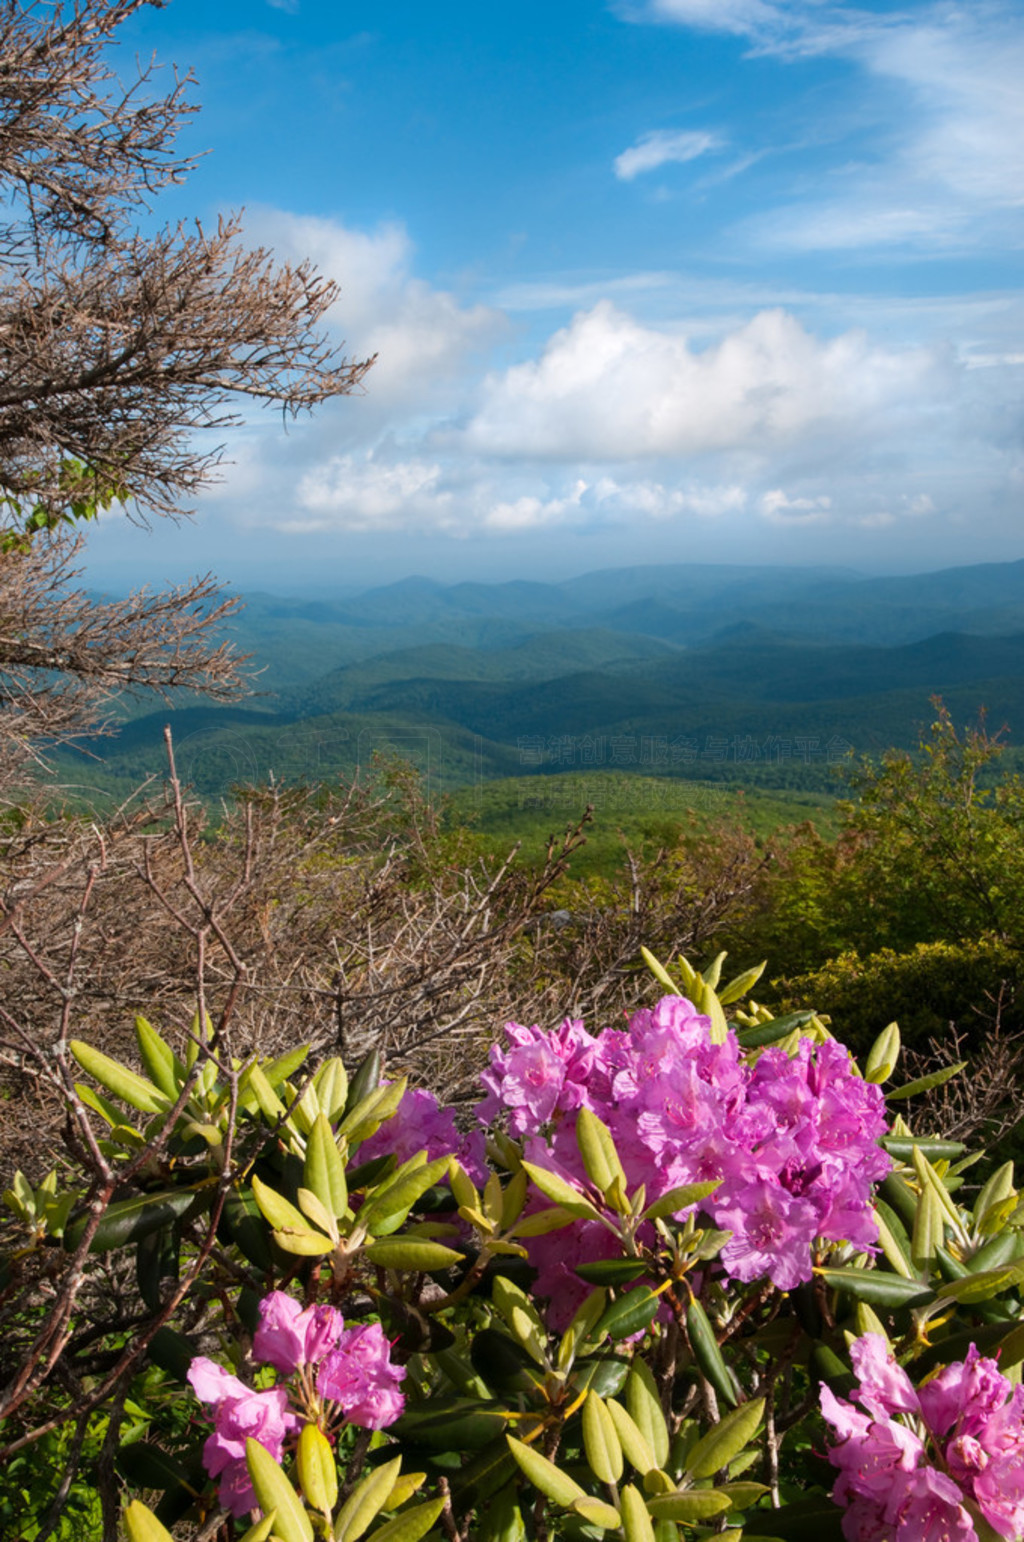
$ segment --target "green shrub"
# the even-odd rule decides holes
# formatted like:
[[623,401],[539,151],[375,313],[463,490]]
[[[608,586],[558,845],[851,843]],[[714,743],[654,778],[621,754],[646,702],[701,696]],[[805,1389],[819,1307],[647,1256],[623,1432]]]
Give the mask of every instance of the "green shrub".
[[862,957],[855,951],[845,951],[816,970],[775,982],[772,1005],[787,1011],[810,1002],[827,1002],[835,1035],[857,1053],[864,1051],[889,1021],[897,1020],[906,1045],[923,1048],[931,1038],[942,1039],[953,1023],[965,1038],[965,1048],[973,1048],[988,1029],[1001,996],[1001,1029],[1012,1032],[1024,1026],[1021,1011],[1013,1002],[1024,979],[1024,959],[1016,948],[992,936],[964,942],[924,942],[903,953],[887,947]]

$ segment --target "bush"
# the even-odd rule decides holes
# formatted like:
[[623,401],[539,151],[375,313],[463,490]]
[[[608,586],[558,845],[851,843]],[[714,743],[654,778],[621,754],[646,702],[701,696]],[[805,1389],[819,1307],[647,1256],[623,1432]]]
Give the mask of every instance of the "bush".
[[[1024,1360],[1020,1315],[1024,1212],[1009,1166],[979,1174],[963,1144],[914,1138],[882,1094],[900,1056],[899,1032],[888,1028],[864,1058],[863,1075],[810,1010],[782,1018],[742,1004],[760,971],[719,985],[720,958],[701,976],[680,959],[677,977],[650,960],[667,998],[594,1037],[576,1020],[550,1031],[510,1026],[507,1047],[493,1049],[475,1124],[461,1128],[434,1095],[384,1080],[373,1055],[350,1074],[336,1055],[311,1068],[304,1046],[274,1059],[233,1054],[230,1022],[167,1036],[137,1022],[138,1071],[77,1040],[51,1060],[50,1080],[69,1118],[65,1162],[37,1185],[17,1174],[3,1201],[4,1472],[58,1430],[72,1431],[39,1518],[46,1535],[89,1480],[99,1488],[104,1542],[118,1537],[116,1470],[132,1496],[123,1514],[130,1542],[167,1542],[171,1534],[266,1542],[559,1539],[614,1537],[640,1542],[707,1536],[839,1539],[843,1506],[854,1502],[860,1537],[906,1541],[942,1532],[961,1541],[1021,1532],[1024,1513],[1012,1475],[1024,1458],[1024,1421],[1009,1379]],[[904,1453],[865,1489],[859,1475],[886,1440]],[[828,1457],[843,1470],[833,1499],[824,1455],[829,1439],[817,1408],[837,1432]],[[945,1072],[889,1093],[888,1102],[939,1087]],[[979,1461],[964,1462],[958,1432],[966,1419]]]
[[828,1002],[831,1021],[837,1036],[857,1053],[864,1052],[891,1019],[898,1020],[905,1045],[924,1050],[931,1040],[946,1041],[955,1027],[966,1051],[980,1049],[999,1005],[1003,1030],[1014,1033],[1024,1026],[1016,1002],[1024,976],[1024,960],[1018,950],[999,938],[989,936],[968,942],[920,943],[905,953],[887,947],[862,957],[854,951],[845,951],[818,969],[775,982],[770,999],[778,1010],[789,1011],[806,1002]]

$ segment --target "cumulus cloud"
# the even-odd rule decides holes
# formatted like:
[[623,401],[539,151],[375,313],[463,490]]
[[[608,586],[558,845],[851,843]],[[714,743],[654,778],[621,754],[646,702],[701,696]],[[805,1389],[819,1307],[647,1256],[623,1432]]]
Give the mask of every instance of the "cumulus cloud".
[[508,457],[577,457],[601,462],[647,456],[690,456],[736,449],[755,451],[828,429],[851,431],[901,402],[950,390],[949,373],[929,349],[890,351],[872,345],[861,331],[822,341],[806,331],[798,320],[781,309],[765,310],[712,345],[697,352],[684,334],[643,325],[608,302],[601,302],[552,337],[541,357],[487,378],[480,407],[465,431],[465,442],[477,453]]
[[302,532],[345,529],[353,531],[397,529],[410,526],[446,529],[453,525],[451,493],[442,487],[442,466],[423,460],[387,461],[370,452],[361,456],[350,454],[335,456],[311,469],[299,482],[291,514],[276,522],[277,528]]
[[721,142],[716,135],[705,131],[653,131],[643,136],[631,147],[617,156],[614,162],[615,173],[620,180],[631,181],[641,174],[654,170],[668,163],[687,163],[720,146]]
[[247,223],[250,236],[273,248],[281,260],[311,259],[322,273],[338,282],[342,291],[331,320],[353,354],[379,356],[367,384],[373,399],[390,405],[423,397],[439,384],[447,382],[464,366],[467,355],[494,342],[507,325],[502,312],[483,304],[463,305],[453,293],[434,287],[413,275],[414,247],[404,226],[391,221],[370,232],[349,228],[335,220],[259,209]]

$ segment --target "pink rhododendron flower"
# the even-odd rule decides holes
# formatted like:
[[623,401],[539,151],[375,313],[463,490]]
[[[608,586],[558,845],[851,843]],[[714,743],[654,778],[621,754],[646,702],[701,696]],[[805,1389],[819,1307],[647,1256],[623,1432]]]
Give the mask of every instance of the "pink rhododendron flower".
[[465,1134],[458,1129],[452,1110],[441,1106],[433,1093],[425,1089],[411,1088],[405,1092],[395,1114],[359,1147],[359,1163],[394,1154],[398,1166],[425,1150],[429,1160],[448,1154],[454,1154],[473,1183],[481,1188],[488,1177],[484,1134],[478,1129]]
[[323,1396],[339,1403],[349,1422],[370,1429],[381,1429],[393,1423],[403,1412],[404,1396],[398,1389],[406,1369],[390,1362],[390,1346],[378,1323],[343,1331],[337,1346],[322,1360],[317,1377],[317,1390]]
[[255,1334],[253,1345],[253,1358],[271,1365],[284,1375],[290,1375],[299,1367],[320,1361],[338,1340],[343,1328],[342,1315],[330,1305],[311,1306],[303,1309],[295,1299],[284,1292],[273,1291],[260,1302],[260,1325]]
[[[609,1127],[632,1190],[644,1183],[649,1201],[685,1184],[719,1178],[721,1187],[700,1205],[715,1226],[734,1232],[721,1257],[726,1270],[742,1282],[765,1276],[785,1290],[812,1276],[812,1249],[817,1238],[869,1248],[878,1238],[870,1191],[892,1164],[877,1142],[887,1128],[883,1093],[857,1074],[847,1050],[831,1040],[817,1046],[804,1039],[793,1056],[769,1047],[751,1065],[731,1031],[722,1044],[711,1043],[710,1020],[678,995],[634,1014],[625,1030],[607,1029],[594,1039],[572,1019],[553,1032],[508,1024],[508,1050],[493,1048],[482,1081],[487,1093],[476,1113],[485,1123],[504,1113],[511,1134],[527,1140],[530,1160],[588,1185],[575,1137],[576,1112],[585,1105]],[[556,1255],[570,1257],[579,1245],[563,1232],[529,1241],[527,1249],[545,1284],[566,1278]]]
[[[378,1323],[345,1329],[341,1313],[328,1305],[304,1307],[286,1293],[274,1290],[260,1302],[260,1325],[253,1340],[253,1358],[270,1366],[287,1379],[268,1391],[255,1391],[206,1356],[194,1357],[186,1377],[199,1399],[212,1409],[214,1428],[203,1447],[203,1463],[210,1476],[218,1479],[220,1500],[237,1517],[243,1516],[257,1504],[245,1460],[246,1439],[253,1438],[280,1462],[286,1441],[309,1420],[332,1427],[339,1413],[350,1423],[377,1430],[393,1423],[403,1411],[404,1397],[398,1388],[406,1370],[390,1361],[390,1346]],[[316,1394],[308,1368],[315,1369]]]
[[213,1408],[214,1430],[203,1446],[203,1461],[209,1476],[219,1478],[220,1501],[237,1517],[244,1516],[256,1503],[245,1461],[245,1441],[251,1437],[265,1447],[276,1460],[280,1460],[286,1437],[299,1428],[302,1421],[291,1409],[287,1389],[282,1387],[258,1393],[206,1357],[195,1357],[189,1368],[187,1379],[201,1401]]
[[855,1396],[866,1414],[822,1388],[821,1410],[839,1439],[829,1452],[829,1460],[840,1472],[832,1496],[844,1507],[843,1532],[850,1542],[978,1542],[967,1504],[976,1505],[989,1526],[1008,1542],[1024,1533],[1024,1390],[1000,1375],[996,1362],[981,1357],[972,1344],[964,1361],[951,1364],[917,1390],[896,1362],[883,1337],[866,1334],[852,1345],[851,1357],[860,1382]]

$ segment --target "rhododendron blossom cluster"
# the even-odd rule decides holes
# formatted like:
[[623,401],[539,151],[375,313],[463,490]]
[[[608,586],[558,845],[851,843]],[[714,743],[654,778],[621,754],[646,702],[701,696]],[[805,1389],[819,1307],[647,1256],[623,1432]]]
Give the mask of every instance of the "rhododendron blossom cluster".
[[1024,1387],[1010,1383],[993,1360],[981,1357],[972,1344],[964,1361],[950,1364],[916,1390],[880,1335],[867,1334],[852,1344],[851,1358],[860,1383],[856,1395],[860,1410],[823,1387],[820,1408],[839,1438],[828,1457],[839,1472],[832,1497],[845,1508],[842,1532],[852,1542],[978,1542],[972,1507],[999,1536],[1010,1540],[1024,1534]]
[[209,1475],[219,1478],[220,1501],[238,1518],[257,1504],[245,1460],[245,1439],[254,1438],[279,1462],[288,1436],[296,1433],[307,1419],[329,1429],[340,1418],[370,1430],[390,1426],[403,1412],[404,1398],[398,1387],[406,1371],[390,1361],[390,1345],[378,1323],[345,1329],[342,1314],[328,1304],[303,1308],[290,1295],[272,1290],[260,1303],[260,1324],[253,1341],[253,1359],[273,1367],[287,1382],[259,1392],[202,1355],[193,1359],[186,1377],[199,1399],[213,1409],[214,1430],[205,1443],[202,1457]]
[[[586,1106],[609,1127],[631,1187],[645,1184],[648,1202],[675,1187],[716,1178],[721,1186],[701,1206],[717,1227],[733,1232],[720,1255],[727,1273],[745,1283],[764,1276],[785,1291],[812,1277],[812,1246],[817,1238],[869,1248],[878,1235],[870,1198],[871,1187],[890,1170],[890,1159],[877,1143],[887,1128],[882,1090],[860,1078],[846,1049],[831,1039],[817,1045],[804,1038],[793,1056],[776,1047],[747,1058],[731,1030],[723,1043],[712,1043],[710,1021],[683,997],[664,997],[654,1008],[637,1011],[625,1030],[607,1029],[593,1037],[579,1021],[567,1020],[554,1032],[508,1024],[509,1049],[492,1048],[482,1079],[488,1094],[476,1111],[484,1123],[505,1112],[510,1133],[525,1140],[526,1159],[584,1183],[586,1176],[575,1138],[575,1115]],[[582,1221],[572,1230],[531,1240],[530,1257],[540,1271],[537,1292],[557,1301],[557,1314],[571,1313],[581,1291],[572,1266],[615,1252],[615,1240],[598,1221]]]

